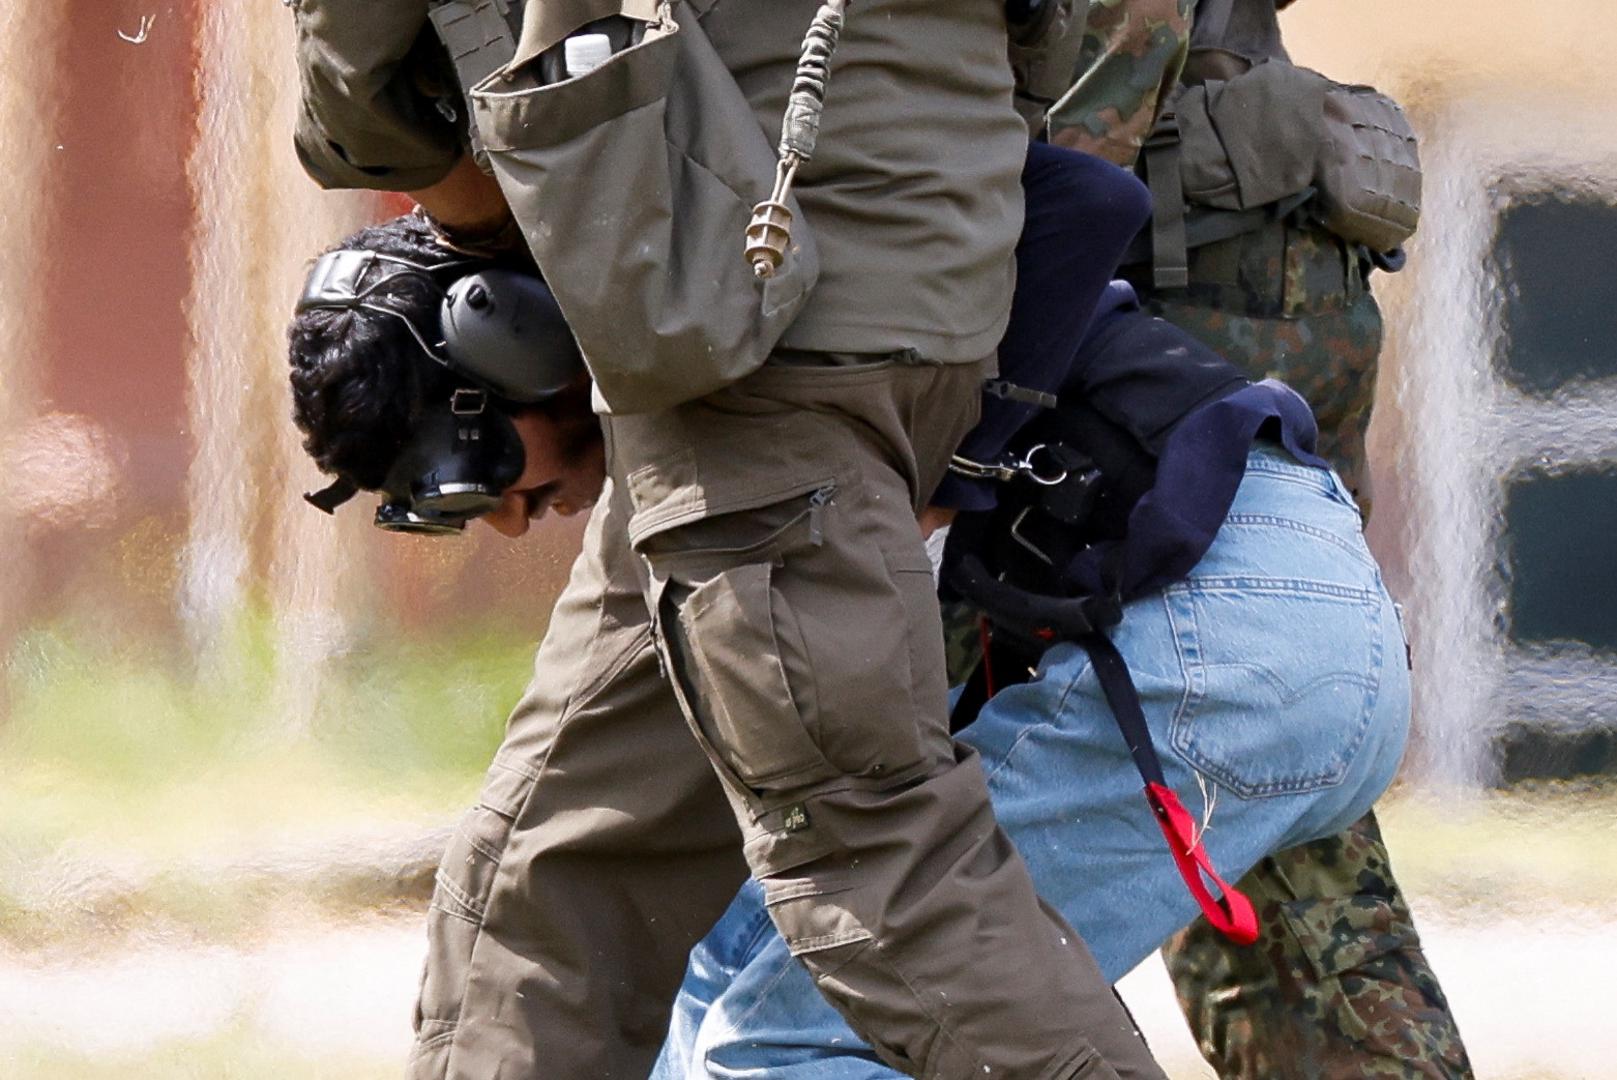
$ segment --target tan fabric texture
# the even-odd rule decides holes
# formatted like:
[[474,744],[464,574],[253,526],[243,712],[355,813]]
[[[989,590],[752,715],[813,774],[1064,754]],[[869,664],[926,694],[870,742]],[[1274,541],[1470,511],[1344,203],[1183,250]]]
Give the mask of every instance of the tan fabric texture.
[[[1003,0],[859,0],[852,4],[835,58],[815,158],[800,171],[796,194],[815,237],[821,268],[818,285],[781,344],[792,348],[877,353],[912,349],[925,360],[969,363],[994,351],[1004,331],[1014,277],[1013,250],[1024,219],[1019,172],[1025,155],[1026,128],[1013,108]],[[709,6],[701,20],[714,47],[729,67],[771,141],[777,138],[801,43],[820,0],[726,0]]]
[[[862,0],[853,7],[836,58],[816,156],[798,175],[797,197],[820,254],[821,279],[781,343],[793,348],[880,353],[910,349],[926,360],[969,363],[993,351],[1005,327],[1014,275],[1012,252],[1023,218],[1019,174],[1027,131],[1014,110],[1002,0]],[[411,190],[440,178],[460,152],[456,129],[422,87],[444,73],[423,0],[298,0],[295,11],[303,89],[296,144],[309,173],[324,186]],[[768,146],[776,141],[802,40],[820,0],[703,0],[689,5],[738,85]],[[643,16],[643,1],[537,5],[520,39],[527,51],[555,36],[560,11],[577,10],[582,18],[614,6]],[[534,92],[535,64],[519,52],[510,80],[498,77],[501,95]],[[727,181],[743,196],[773,180],[769,173]],[[543,218],[518,209],[530,236],[545,227]],[[609,65],[578,81],[610,82]],[[742,262],[742,235],[735,233],[733,258]],[[671,145],[690,145],[674,131]]]
[[453,73],[446,66],[427,25],[428,0],[297,0],[291,5],[295,23],[301,91],[294,141],[303,168],[323,187],[418,191],[442,178],[461,154],[461,140],[455,124],[436,109],[432,94],[454,88]]
[[477,128],[504,193],[584,355],[599,401],[612,413],[648,412],[698,398],[759,368],[808,300],[820,269],[813,229],[796,204],[794,242],[773,278],[759,281],[741,254],[752,207],[770,197],[777,162],[772,144],[688,4],[679,4],[670,18],[649,24],[643,39],[584,76],[544,84],[538,64],[487,78],[471,95]]

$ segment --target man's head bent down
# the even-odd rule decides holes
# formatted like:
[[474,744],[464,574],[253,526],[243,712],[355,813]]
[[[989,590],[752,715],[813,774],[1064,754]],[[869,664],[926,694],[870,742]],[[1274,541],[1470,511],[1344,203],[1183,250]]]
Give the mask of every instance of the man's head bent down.
[[[426,223],[409,215],[361,230],[333,250],[374,253],[378,259],[355,284],[363,303],[300,310],[288,331],[294,421],[305,436],[304,446],[321,470],[369,491],[382,489],[424,422],[470,382],[427,352],[431,342],[441,342],[440,311],[446,283],[409,266],[437,268],[458,258],[438,245]],[[604,457],[599,422],[590,410],[588,377],[582,371],[561,390],[533,404],[519,404],[491,395],[487,406],[508,416],[523,449],[520,474],[500,491],[498,504],[483,517],[504,535],[516,537],[549,508],[568,515],[593,505],[604,480]]]

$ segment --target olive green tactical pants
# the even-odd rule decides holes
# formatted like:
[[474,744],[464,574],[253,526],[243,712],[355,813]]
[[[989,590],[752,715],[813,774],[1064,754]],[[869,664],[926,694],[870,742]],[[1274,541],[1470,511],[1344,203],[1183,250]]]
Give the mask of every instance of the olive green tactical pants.
[[1024,1080],[1162,1076],[1076,934],[1037,900],[1022,862],[993,820],[979,765],[947,737],[940,622],[914,514],[975,414],[982,368],[875,365],[769,367],[718,394],[661,414],[607,418],[611,494],[602,503],[481,797],[445,857],[432,912],[413,1078],[643,1078],[660,1044],[687,950],[720,913],[747,870],[763,882],[774,922],[831,1000],[892,1065],[919,1077]]
[[443,858],[428,918],[429,949],[416,1017],[416,1042],[407,1071],[412,1080],[538,1080],[551,1077],[643,1080],[667,1030],[667,1003],[679,984],[688,950],[723,909],[746,874],[735,822],[657,667],[637,563],[627,550],[627,502],[610,486],[591,517],[582,549],[535,660],[534,678],[513,714],[475,806],[464,816]]

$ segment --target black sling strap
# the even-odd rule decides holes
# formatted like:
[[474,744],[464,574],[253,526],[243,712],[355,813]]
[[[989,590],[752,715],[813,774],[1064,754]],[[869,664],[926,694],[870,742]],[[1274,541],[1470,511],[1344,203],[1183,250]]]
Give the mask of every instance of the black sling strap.
[[[1133,762],[1144,783],[1144,793],[1181,876],[1204,915],[1215,928],[1238,944],[1252,944],[1258,937],[1257,915],[1248,897],[1229,885],[1215,870],[1203,846],[1197,824],[1168,783],[1153,744],[1138,693],[1121,652],[1103,632],[1094,632],[1073,639],[1085,650]],[[984,655],[973,671],[951,715],[951,731],[958,733],[975,719],[982,708],[998,689],[1028,681],[1033,676],[1039,651],[1021,643],[997,643],[986,633]],[[991,673],[1001,673],[1002,682],[992,677]]]
[[[1205,916],[1215,928],[1239,944],[1252,944],[1258,937],[1257,917],[1250,900],[1223,880],[1211,864],[1195,822],[1166,780],[1147,725],[1137,691],[1125,662],[1114,643],[1102,633],[1078,640],[1086,651],[1136,767],[1145,783],[1145,794],[1173,856],[1181,876]],[[1214,895],[1209,883],[1219,891]]]

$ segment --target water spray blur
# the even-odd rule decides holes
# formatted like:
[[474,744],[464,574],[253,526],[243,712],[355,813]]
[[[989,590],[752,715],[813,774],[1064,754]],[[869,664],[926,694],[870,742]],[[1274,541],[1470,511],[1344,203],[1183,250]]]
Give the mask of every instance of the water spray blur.
[[[1541,392],[1514,385],[1509,357],[1539,348],[1506,322],[1527,304],[1506,272],[1504,223],[1519,204],[1546,201],[1617,219],[1617,132],[1610,123],[1610,79],[1602,61],[1617,44],[1617,23],[1606,4],[1582,0],[1535,8],[1503,3],[1432,0],[1416,9],[1388,0],[1370,0],[1350,7],[1301,3],[1287,12],[1288,33],[1299,61],[1348,78],[1373,81],[1405,101],[1421,134],[1426,176],[1425,213],[1406,273],[1377,282],[1388,313],[1388,339],[1371,442],[1378,511],[1371,533],[1408,610],[1415,664],[1416,734],[1408,771],[1417,784],[1450,792],[1521,775],[1560,775],[1549,761],[1508,766],[1503,748],[1519,731],[1581,736],[1611,732],[1617,711],[1617,659],[1566,622],[1522,637],[1523,577],[1586,580],[1585,594],[1533,599],[1538,606],[1602,605],[1613,597],[1600,576],[1611,547],[1547,513],[1529,524],[1515,507],[1540,478],[1617,472],[1617,365],[1610,334],[1594,333],[1572,348],[1588,354],[1587,373]],[[1599,305],[1597,287],[1561,270],[1552,285],[1575,305]],[[1571,236],[1567,246],[1586,249],[1592,237]]]
[[364,221],[371,205],[362,195],[322,195],[297,171],[288,136],[296,93],[291,26],[279,6],[209,5],[199,33],[201,112],[188,172],[196,203],[192,287],[187,306],[192,338],[188,408],[195,447],[189,479],[190,521],[180,601],[186,628],[205,670],[227,679],[239,646],[231,629],[249,602],[255,562],[267,565],[278,638],[277,661],[287,692],[278,694],[273,707],[281,720],[295,727],[306,721],[320,661],[340,646],[344,634],[335,585],[344,578],[350,544],[296,498],[295,483],[313,480],[290,425],[285,370],[284,327],[306,258]]
[[368,599],[360,539],[371,530],[367,515],[352,513],[335,519],[313,512],[297,495],[325,484],[301,447],[301,437],[288,419],[292,413],[285,358],[285,326],[311,257],[375,216],[375,199],[362,193],[324,193],[311,184],[286,146],[293,124],[298,85],[290,34],[277,24],[271,40],[262,45],[264,61],[274,75],[274,107],[268,127],[276,135],[267,155],[272,189],[283,194],[279,201],[284,217],[265,254],[270,277],[267,302],[261,307],[270,325],[262,331],[273,344],[267,377],[278,490],[270,576],[278,642],[277,716],[303,722],[316,700],[321,673],[329,660],[348,645],[354,613],[375,607]]
[[[65,9],[60,5],[0,5],[0,160],[5,161],[9,183],[6,214],[0,215],[0,250],[11,254],[0,261],[0,418],[0,432],[19,433],[37,409],[43,280],[26,254],[44,248],[51,159],[56,48]],[[0,570],[0,660],[5,656],[19,628],[31,571],[24,513],[0,495]],[[6,665],[0,661],[0,720],[7,714]],[[27,448],[0,444],[0,466],[9,468],[12,455]]]
[[1443,135],[1440,122],[1426,125],[1424,220],[1408,273],[1409,294],[1393,309],[1391,361],[1383,370],[1380,399],[1390,396],[1408,425],[1395,469],[1409,511],[1399,523],[1409,568],[1408,606],[1413,660],[1419,674],[1414,683],[1418,734],[1411,766],[1423,782],[1458,788],[1479,779],[1486,747],[1479,723],[1489,709],[1496,669],[1486,655],[1491,616],[1482,586],[1490,563],[1491,501],[1482,494],[1493,478],[1475,450],[1487,391],[1486,338],[1488,295],[1477,270],[1485,258],[1491,230],[1482,179],[1466,165],[1464,144]]

